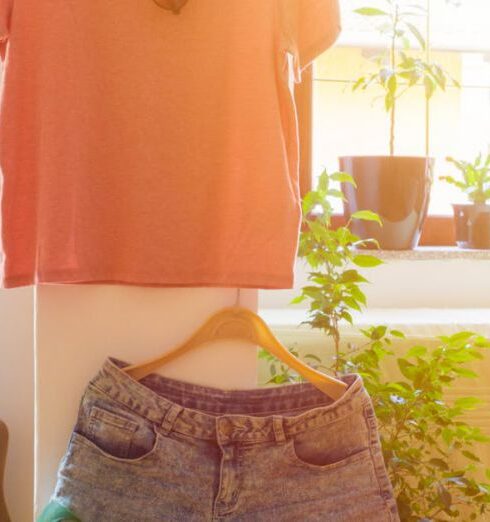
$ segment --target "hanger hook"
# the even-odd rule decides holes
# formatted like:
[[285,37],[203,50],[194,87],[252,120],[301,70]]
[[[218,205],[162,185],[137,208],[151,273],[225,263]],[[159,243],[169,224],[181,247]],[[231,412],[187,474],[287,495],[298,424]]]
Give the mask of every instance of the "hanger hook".
[[235,305],[236,306],[238,307],[240,304],[240,290],[242,289],[238,288],[237,289]]

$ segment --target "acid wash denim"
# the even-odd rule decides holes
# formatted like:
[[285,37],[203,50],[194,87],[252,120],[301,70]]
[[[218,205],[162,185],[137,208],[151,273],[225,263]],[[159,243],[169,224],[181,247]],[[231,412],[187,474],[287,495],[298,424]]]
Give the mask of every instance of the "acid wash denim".
[[83,522],[194,522],[230,521],[237,522],[294,522],[311,521],[388,522],[399,521],[395,499],[382,456],[376,419],[371,400],[359,375],[353,373],[342,378],[349,385],[343,396],[335,402],[310,383],[295,383],[263,388],[225,390],[177,380],[153,373],[137,381],[120,369],[130,363],[108,356],[93,379],[89,381],[79,404],[78,416],[65,453],[59,464],[56,487],[50,499],[51,505],[61,506]]

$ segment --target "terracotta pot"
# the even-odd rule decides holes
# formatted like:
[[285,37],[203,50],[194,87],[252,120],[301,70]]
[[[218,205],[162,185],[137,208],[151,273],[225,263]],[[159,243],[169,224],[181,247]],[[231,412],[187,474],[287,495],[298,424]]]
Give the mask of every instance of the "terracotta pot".
[[373,238],[378,241],[382,249],[391,250],[403,250],[412,249],[417,246],[429,204],[434,159],[423,157],[379,156],[347,156],[340,158],[340,169],[352,175],[357,185],[357,189],[346,183],[341,184],[347,199],[344,203],[344,213],[347,218],[353,213],[359,210],[370,210],[377,213],[382,218],[383,227],[373,222],[353,220],[352,231],[363,239]]
[[484,204],[452,204],[453,208],[456,236],[456,243],[461,248],[490,249],[490,205]]

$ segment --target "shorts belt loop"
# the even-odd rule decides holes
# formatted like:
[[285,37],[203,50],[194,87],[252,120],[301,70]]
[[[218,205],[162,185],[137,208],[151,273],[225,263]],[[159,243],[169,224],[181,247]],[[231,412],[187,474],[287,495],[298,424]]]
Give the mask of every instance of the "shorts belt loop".
[[174,425],[176,419],[178,415],[183,409],[183,407],[177,404],[172,404],[165,414],[163,419],[161,423],[162,432],[166,435],[171,431]]
[[273,415],[272,417],[273,425],[273,429],[275,437],[275,440],[279,442],[283,442],[287,440],[286,439],[284,428],[283,417],[281,416]]

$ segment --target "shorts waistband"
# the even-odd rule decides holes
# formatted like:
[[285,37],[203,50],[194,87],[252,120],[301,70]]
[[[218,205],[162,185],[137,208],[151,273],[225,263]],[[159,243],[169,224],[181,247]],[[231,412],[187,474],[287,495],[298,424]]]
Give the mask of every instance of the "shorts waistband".
[[166,433],[172,430],[199,438],[213,440],[258,442],[262,441],[283,440],[289,436],[304,430],[322,426],[352,414],[361,412],[370,399],[364,387],[361,375],[349,374],[340,377],[348,386],[342,397],[334,401],[309,382],[302,382],[250,389],[223,389],[188,382],[153,373],[137,381],[121,370],[131,363],[112,357],[107,357],[97,374],[90,380],[89,384],[132,411],[160,426],[160,430]]

